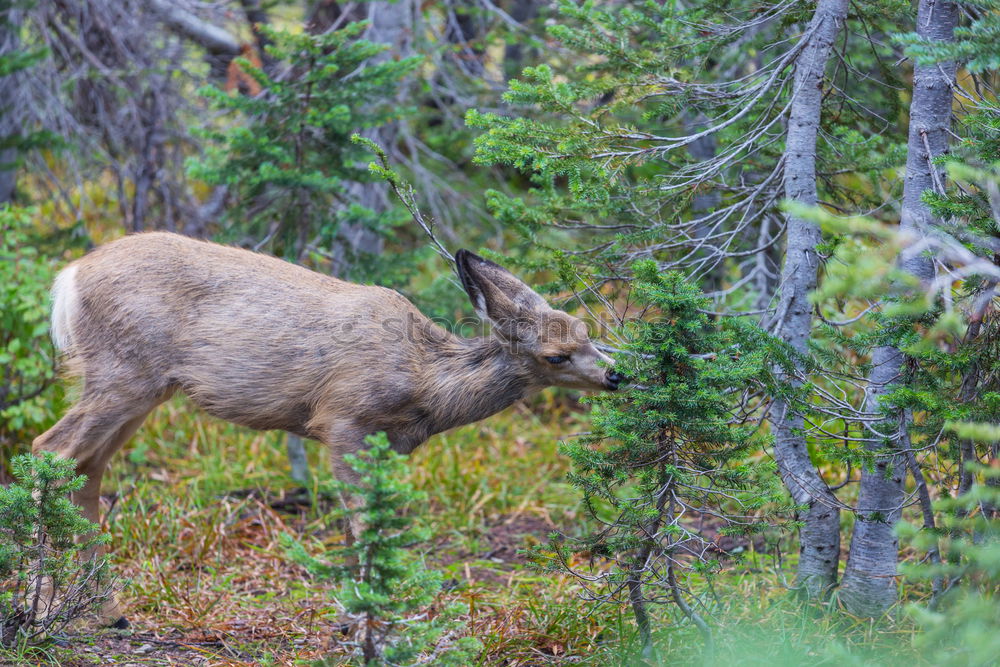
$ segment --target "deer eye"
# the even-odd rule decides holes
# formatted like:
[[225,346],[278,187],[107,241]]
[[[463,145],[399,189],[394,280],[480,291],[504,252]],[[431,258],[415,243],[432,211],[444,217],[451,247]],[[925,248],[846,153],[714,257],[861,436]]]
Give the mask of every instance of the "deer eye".
[[558,365],[564,363],[569,360],[569,356],[563,355],[559,355],[555,356],[550,356],[544,357],[545,361],[554,365]]

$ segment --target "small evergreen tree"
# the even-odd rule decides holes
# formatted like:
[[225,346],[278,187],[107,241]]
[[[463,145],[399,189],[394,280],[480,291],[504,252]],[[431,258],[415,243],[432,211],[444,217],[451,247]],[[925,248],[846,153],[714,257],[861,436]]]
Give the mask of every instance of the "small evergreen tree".
[[11,466],[15,482],[7,487],[0,487],[0,645],[6,647],[38,639],[47,633],[60,631],[71,622],[99,606],[109,595],[106,562],[103,557],[82,561],[81,555],[106,540],[97,526],[83,517],[78,506],[71,502],[69,494],[82,488],[87,478],[75,475],[76,462],[46,452],[41,458],[25,454],[14,458]]
[[284,542],[291,558],[305,567],[316,578],[344,582],[337,595],[337,603],[354,622],[356,655],[364,665],[382,664],[407,665],[421,664],[450,665],[467,665],[480,647],[473,638],[453,638],[460,625],[455,619],[457,608],[443,608],[434,615],[428,609],[441,589],[441,573],[426,568],[420,560],[408,553],[407,549],[424,539],[424,533],[413,526],[413,518],[405,513],[426,499],[408,483],[405,457],[394,452],[385,435],[381,433],[366,440],[372,449],[345,458],[359,476],[358,484],[334,483],[334,490],[343,497],[358,499],[356,506],[341,511],[342,518],[362,521],[363,529],[352,544],[316,557],[308,554],[303,545],[286,534]]
[[[631,603],[645,653],[652,653],[652,619],[647,605],[673,602],[710,639],[709,627],[699,612],[698,592],[691,587],[688,574],[709,577],[720,568],[717,546],[699,528],[698,518],[712,515],[725,521],[720,534],[751,535],[771,525],[765,519],[781,508],[783,495],[772,462],[757,455],[767,444],[753,417],[760,406],[757,396],[788,394],[771,372],[775,364],[790,366],[787,349],[756,326],[735,319],[715,325],[703,311],[708,299],[676,273],[661,273],[651,260],[635,264],[634,298],[645,307],[646,317],[628,323],[623,333],[627,341],[616,357],[617,366],[634,384],[623,390],[590,398],[594,406],[593,432],[561,448],[574,464],[569,480],[581,491],[586,509],[598,523],[599,529],[577,541],[555,536],[548,549],[535,549],[535,559],[578,576],[592,600]],[[573,556],[588,554],[590,567],[580,568]]]
[[378,216],[343,198],[347,182],[369,180],[364,150],[348,141],[352,133],[379,126],[407,112],[396,104],[394,92],[401,79],[416,68],[420,58],[390,59],[372,64],[369,59],[388,48],[359,38],[367,24],[362,21],[325,34],[295,33],[259,26],[269,42],[266,48],[276,64],[271,72],[242,59],[239,64],[263,89],[255,96],[232,94],[214,87],[202,89],[215,108],[241,115],[240,123],[204,132],[211,143],[202,159],[191,161],[191,174],[212,184],[229,186],[234,205],[226,213],[227,225],[223,235],[231,239],[249,237],[259,247],[267,245],[276,253],[300,260],[310,246],[324,248],[345,246],[338,234],[347,224],[360,225],[385,233],[397,221],[393,214]]

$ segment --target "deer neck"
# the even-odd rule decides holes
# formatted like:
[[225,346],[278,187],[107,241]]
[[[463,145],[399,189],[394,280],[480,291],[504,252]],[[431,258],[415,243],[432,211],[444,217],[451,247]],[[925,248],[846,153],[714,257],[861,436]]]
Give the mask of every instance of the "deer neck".
[[495,337],[468,338],[450,337],[434,346],[422,377],[423,402],[432,434],[457,426],[474,422],[494,414],[541,389],[524,364],[511,354]]

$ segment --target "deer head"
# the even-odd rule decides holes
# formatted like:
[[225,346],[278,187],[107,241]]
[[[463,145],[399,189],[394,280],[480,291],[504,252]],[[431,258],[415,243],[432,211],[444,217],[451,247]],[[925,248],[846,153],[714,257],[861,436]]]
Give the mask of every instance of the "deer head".
[[589,337],[586,325],[582,320],[550,307],[542,297],[504,268],[469,251],[459,250],[455,257],[460,279],[478,315],[492,324],[493,330],[513,358],[525,367],[541,386],[556,386],[588,390],[616,390],[624,378],[613,370],[614,361],[598,350]]

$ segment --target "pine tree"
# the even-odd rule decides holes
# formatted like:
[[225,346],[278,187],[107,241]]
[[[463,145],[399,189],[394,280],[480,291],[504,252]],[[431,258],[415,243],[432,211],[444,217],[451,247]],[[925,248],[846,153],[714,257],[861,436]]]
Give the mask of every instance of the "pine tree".
[[69,494],[82,488],[87,478],[75,475],[76,462],[47,453],[40,457],[21,455],[11,461],[14,483],[7,487],[0,487],[0,645],[6,647],[36,640],[50,632],[57,632],[89,611],[96,609],[110,593],[106,563],[103,557],[81,562],[81,555],[106,540],[97,526],[83,517],[79,507],[71,502]]
[[367,24],[360,22],[323,34],[295,33],[259,26],[268,41],[267,52],[278,65],[266,71],[244,59],[238,62],[263,91],[254,96],[231,94],[215,87],[202,89],[215,108],[235,114],[234,124],[204,132],[210,144],[203,158],[190,162],[191,173],[209,183],[229,186],[234,205],[227,211],[224,239],[253,238],[257,247],[269,246],[274,252],[296,260],[307,258],[310,251],[326,254],[327,258],[348,265],[354,258],[335,255],[348,245],[339,234],[348,222],[386,234],[399,219],[389,212],[381,217],[344,199],[346,183],[369,180],[364,151],[348,141],[352,133],[376,127],[408,112],[396,104],[394,92],[400,80],[416,68],[420,58],[388,59],[373,64],[368,61],[387,48],[358,38]]
[[[627,342],[616,356],[617,365],[633,384],[620,392],[594,397],[593,432],[561,448],[574,464],[569,480],[581,491],[587,512],[597,521],[598,529],[580,540],[554,539],[549,550],[537,549],[534,556],[542,562],[577,575],[592,600],[631,603],[645,653],[651,653],[654,622],[648,605],[672,601],[710,639],[710,629],[700,614],[700,591],[692,590],[688,574],[709,578],[720,566],[712,540],[698,529],[697,517],[710,515],[723,519],[722,535],[752,535],[770,526],[767,518],[785,508],[773,463],[752,456],[768,443],[751,417],[761,394],[793,397],[790,388],[782,387],[773,374],[771,365],[790,366],[790,350],[758,328],[734,319],[715,324],[703,311],[709,301],[677,273],[661,273],[651,260],[635,265],[634,299],[645,311],[645,317],[627,323],[623,335]],[[587,553],[592,567],[580,568],[573,556]]]
[[356,654],[364,665],[382,664],[403,665],[421,664],[464,665],[478,652],[479,643],[471,638],[455,638],[457,609],[447,607],[433,611],[428,611],[441,589],[441,573],[427,568],[407,550],[425,539],[425,534],[414,526],[414,517],[408,513],[426,499],[408,483],[405,457],[394,452],[384,433],[366,439],[371,449],[345,458],[360,478],[356,484],[334,483],[333,491],[352,500],[340,516],[350,521],[360,521],[363,529],[352,544],[318,556],[310,555],[302,544],[287,535],[283,537],[289,555],[317,578],[342,582],[336,597],[337,603],[354,622]]

